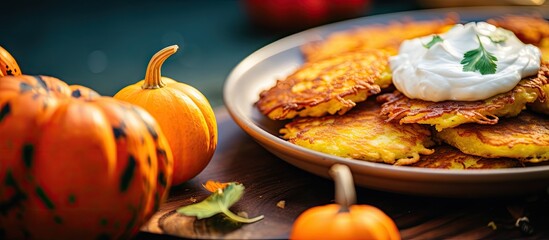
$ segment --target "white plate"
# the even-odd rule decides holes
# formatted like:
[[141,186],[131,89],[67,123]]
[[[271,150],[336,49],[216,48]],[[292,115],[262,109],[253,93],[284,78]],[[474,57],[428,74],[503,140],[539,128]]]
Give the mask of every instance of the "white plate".
[[361,186],[373,189],[407,194],[446,197],[487,197],[526,194],[546,191],[549,185],[549,165],[521,168],[485,170],[451,170],[408,167],[397,167],[384,164],[341,158],[310,150],[290,143],[278,137],[278,130],[283,123],[270,120],[259,113],[254,105],[261,91],[274,85],[275,81],[282,78],[290,73],[304,62],[298,47],[308,42],[322,38],[334,32],[377,23],[384,23],[409,17],[418,20],[444,17],[449,12],[457,12],[463,22],[484,20],[488,18],[508,14],[540,14],[546,18],[549,17],[549,7],[478,7],[476,8],[462,8],[427,10],[396,13],[365,17],[331,24],[307,30],[284,38],[262,48],[250,55],[234,68],[224,84],[224,102],[231,116],[239,126],[265,148],[287,162],[306,171],[328,178],[328,168],[335,163],[343,163],[351,168],[356,183]]

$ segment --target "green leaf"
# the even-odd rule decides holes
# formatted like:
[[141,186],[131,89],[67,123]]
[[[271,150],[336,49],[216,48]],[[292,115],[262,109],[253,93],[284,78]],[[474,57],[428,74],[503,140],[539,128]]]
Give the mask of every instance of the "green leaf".
[[221,194],[217,194],[219,197],[218,201],[219,200],[222,205],[228,208],[229,208],[233,205],[241,198],[243,194],[245,189],[243,185],[238,183],[230,183],[228,186],[223,189]]
[[194,216],[198,219],[208,218],[220,213],[223,213],[233,220],[235,221],[249,223],[257,221],[263,218],[263,215],[252,219],[243,218],[231,212],[230,212],[229,208],[237,202],[242,196],[244,192],[244,186],[238,183],[232,182],[227,185],[224,189],[219,189],[207,198],[201,202],[182,207],[176,210],[179,213],[188,216]]
[[491,74],[495,74],[497,66],[496,64],[497,58],[491,53],[486,50],[482,44],[478,35],[476,36],[479,41],[479,48],[475,49],[469,51],[464,54],[464,57],[460,63],[463,65],[463,71],[468,72],[472,72],[479,71],[482,75]]
[[187,216],[195,216],[199,219],[207,218],[222,212],[218,205],[216,200],[214,199],[215,195],[213,194],[201,202],[182,207],[178,209],[177,210],[178,213],[183,214]]
[[426,48],[429,49],[435,44],[439,42],[441,42],[445,40],[438,35],[434,35],[430,42],[426,44],[422,45]]

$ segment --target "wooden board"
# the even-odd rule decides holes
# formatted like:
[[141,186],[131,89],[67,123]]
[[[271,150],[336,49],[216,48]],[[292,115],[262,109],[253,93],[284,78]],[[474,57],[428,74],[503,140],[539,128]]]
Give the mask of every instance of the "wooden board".
[[[219,141],[215,155],[206,169],[196,177],[183,185],[172,188],[169,199],[142,229],[135,239],[200,238],[198,239],[273,239],[288,238],[293,222],[301,212],[311,207],[333,203],[334,188],[333,182],[296,168],[271,154],[254,141],[233,122],[224,108],[216,109],[216,115],[218,119]],[[358,187],[357,198],[359,204],[373,205],[388,214],[396,223],[403,239],[422,239],[445,238],[469,239],[490,238],[520,238],[545,239],[549,238],[549,201],[548,192],[543,192],[535,195],[493,199],[455,199],[420,197],[376,191]],[[174,211],[178,208],[206,198],[209,194],[201,185],[210,179],[223,182],[234,181],[241,182],[246,188],[246,192],[240,201],[230,209],[234,212],[245,212],[250,217],[264,215],[265,219],[251,224],[236,224],[229,221],[221,215],[201,220],[181,215]],[[517,209],[527,215],[535,232],[531,235],[525,235],[515,225],[516,218],[511,215],[509,208]],[[285,201],[284,208],[276,204]]]

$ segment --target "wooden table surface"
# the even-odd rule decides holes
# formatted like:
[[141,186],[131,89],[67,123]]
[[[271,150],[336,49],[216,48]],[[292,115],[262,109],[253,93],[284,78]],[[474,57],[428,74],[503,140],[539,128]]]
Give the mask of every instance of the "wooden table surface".
[[[135,239],[170,239],[191,238],[214,239],[279,239],[288,238],[292,224],[299,214],[310,207],[334,203],[334,186],[332,181],[314,175],[290,165],[264,149],[235,124],[224,108],[220,108],[215,110],[218,121],[219,137],[218,147],[214,156],[207,168],[195,178],[184,184],[173,188],[167,201],[142,229]],[[373,205],[388,214],[396,223],[403,239],[517,239],[549,239],[549,197],[547,191],[532,195],[501,198],[463,199],[436,198],[405,195],[378,191],[357,187],[357,204]],[[206,198],[209,194],[201,185],[210,179],[223,182],[234,181],[240,182],[246,187],[246,191],[240,201],[230,209],[234,212],[245,212],[251,217],[264,214],[265,219],[251,224],[235,224],[218,215],[208,219],[198,220],[192,217],[182,216],[174,211],[178,208]],[[524,234],[515,224],[517,217],[510,213],[519,211],[529,218],[533,234]],[[284,208],[276,205],[281,201],[285,202]]]

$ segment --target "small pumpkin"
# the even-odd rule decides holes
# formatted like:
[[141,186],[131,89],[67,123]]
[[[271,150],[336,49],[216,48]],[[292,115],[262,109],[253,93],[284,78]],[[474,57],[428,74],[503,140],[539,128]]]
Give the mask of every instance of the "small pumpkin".
[[215,115],[207,99],[200,91],[189,85],[161,76],[161,67],[165,60],[178,50],[178,46],[174,45],[165,48],[156,53],[149,62],[144,80],[124,88],[114,95],[114,98],[126,101],[144,108],[156,119],[166,136],[174,156],[174,163],[173,184],[178,185],[185,182],[197,175],[207,166],[213,155],[216,148],[218,135]]
[[88,239],[127,238],[137,233],[139,227],[147,221],[166,197],[170,185],[173,160],[168,143],[153,117],[139,107],[108,97],[102,97],[91,89],[81,86],[70,86],[55,77],[19,75],[0,77],[0,157],[0,211],[0,226],[3,237],[10,239],[32,238],[45,239]]
[[354,186],[351,173],[349,169],[346,165],[336,164],[330,169],[330,173],[334,179],[336,187],[336,203],[311,208],[300,214],[294,223],[290,235],[290,239],[400,239],[400,234],[398,229],[392,219],[379,209],[369,205],[355,205],[356,198]]

